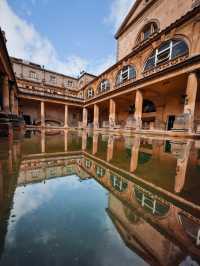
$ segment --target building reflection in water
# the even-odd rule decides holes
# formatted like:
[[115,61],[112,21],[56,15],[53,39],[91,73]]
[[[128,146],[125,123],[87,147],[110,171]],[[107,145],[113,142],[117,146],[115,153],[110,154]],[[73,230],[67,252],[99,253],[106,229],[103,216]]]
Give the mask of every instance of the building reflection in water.
[[24,140],[10,140],[1,144],[0,161],[0,211],[2,228],[1,235],[1,251],[3,247],[13,194],[16,186],[25,186],[30,183],[43,182],[48,179],[76,174],[83,180],[92,177],[109,191],[107,212],[125,244],[132,250],[152,265],[177,265],[189,256],[198,262],[200,255],[200,210],[200,198],[198,193],[200,186],[199,174],[200,166],[200,148],[199,141],[186,140],[182,141],[149,138],[116,136],[98,134],[90,135],[85,131],[80,133],[65,130],[52,135],[47,132],[27,132]]

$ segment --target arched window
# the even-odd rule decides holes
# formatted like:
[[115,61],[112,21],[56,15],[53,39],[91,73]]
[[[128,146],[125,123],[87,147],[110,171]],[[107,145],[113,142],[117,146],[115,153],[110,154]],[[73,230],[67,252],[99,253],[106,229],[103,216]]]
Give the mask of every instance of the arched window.
[[140,33],[137,40],[137,43],[147,40],[151,35],[157,32],[158,32],[158,27],[156,23],[155,22],[151,22],[146,25],[144,27]]
[[126,65],[128,66],[124,66],[120,71],[117,76],[116,84],[119,85],[126,81],[131,79],[135,79],[136,77],[136,72],[134,67],[130,65]]
[[143,103],[143,113],[145,113],[156,112],[156,108],[153,102],[149,100],[144,100]]
[[102,93],[107,91],[110,90],[110,84],[108,80],[105,80],[101,81],[101,82],[98,87],[98,93]]
[[162,63],[167,61],[189,53],[189,50],[187,44],[182,40],[169,40],[171,41],[164,42],[160,47],[156,49],[153,53],[148,59],[145,64],[144,71],[151,69]]
[[94,96],[94,91],[92,87],[88,88],[86,95],[88,97],[86,98],[90,98]]

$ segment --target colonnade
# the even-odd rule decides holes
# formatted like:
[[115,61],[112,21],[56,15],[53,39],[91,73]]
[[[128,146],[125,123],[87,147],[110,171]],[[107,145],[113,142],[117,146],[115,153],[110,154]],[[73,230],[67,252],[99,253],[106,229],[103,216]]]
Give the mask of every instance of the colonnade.
[[6,75],[2,77],[2,104],[1,108],[3,112],[4,113],[9,114],[13,114],[18,115],[18,101],[17,97],[15,97],[14,85],[12,83],[9,79]]
[[[176,116],[175,125],[175,130],[184,130],[193,133],[195,130],[195,112],[197,99],[198,87],[198,78],[196,72],[192,72],[188,74],[186,89],[184,97],[185,97],[183,112],[182,114]],[[135,107],[135,111],[133,115],[134,129],[137,131],[142,129],[142,123],[143,107],[144,95],[143,90],[135,90],[135,101],[132,101]],[[100,116],[100,104],[95,103],[83,108],[83,128],[87,128],[88,124],[88,108],[92,106],[94,111],[93,120],[93,128],[96,129],[100,128],[100,122],[99,124]],[[109,123],[109,128],[113,130],[116,126],[116,99],[114,97],[106,101],[109,101],[109,115],[108,119]],[[170,105],[170,101],[165,104]],[[160,94],[163,92],[161,87]],[[180,100],[182,96],[180,93]]]

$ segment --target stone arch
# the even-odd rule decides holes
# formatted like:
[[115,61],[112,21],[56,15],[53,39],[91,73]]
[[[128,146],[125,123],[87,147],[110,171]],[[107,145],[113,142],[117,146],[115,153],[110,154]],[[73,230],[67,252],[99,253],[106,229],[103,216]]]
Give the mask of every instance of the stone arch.
[[141,38],[140,38],[142,33],[147,26],[152,24],[153,26],[154,24],[155,30],[156,31],[152,32],[152,34],[156,34],[155,33],[160,31],[160,23],[158,19],[152,19],[147,21],[145,22],[147,23],[143,24],[143,25],[140,29],[140,30],[137,35],[135,41],[135,45],[137,45],[141,42],[142,42]]

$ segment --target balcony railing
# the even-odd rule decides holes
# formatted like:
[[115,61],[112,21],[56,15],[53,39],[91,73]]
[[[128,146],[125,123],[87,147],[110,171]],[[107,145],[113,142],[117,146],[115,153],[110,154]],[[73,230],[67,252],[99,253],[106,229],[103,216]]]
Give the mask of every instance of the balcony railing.
[[83,99],[71,93],[59,90],[60,89],[44,88],[38,87],[24,86],[20,86],[19,89],[20,92],[23,93],[28,94],[45,97],[61,99],[68,99],[77,101],[82,102],[83,102]]

